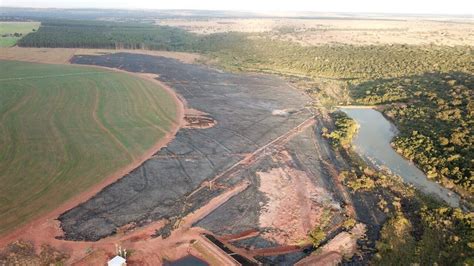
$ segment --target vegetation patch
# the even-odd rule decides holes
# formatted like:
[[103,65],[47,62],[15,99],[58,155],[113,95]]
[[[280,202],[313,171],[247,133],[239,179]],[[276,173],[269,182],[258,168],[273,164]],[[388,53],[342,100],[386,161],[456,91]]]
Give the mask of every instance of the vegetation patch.
[[262,37],[254,38],[238,44],[232,49],[219,52],[218,57],[222,65],[237,69],[258,70],[293,75],[300,75],[312,78],[342,79],[355,81],[360,80],[370,80],[379,78],[398,77],[434,71],[449,71],[454,70],[463,71],[472,70],[472,66],[469,62],[472,58],[472,49],[468,47],[431,47],[398,45],[388,46],[354,46],[350,45],[306,47],[288,42],[270,41]]
[[171,95],[152,82],[128,74],[88,67],[40,64],[9,61],[0,61],[0,151],[0,179],[2,183],[0,187],[0,234],[7,232],[56,207],[73,196],[89,188],[124,167],[129,165],[158,142],[172,127],[176,120],[176,105]]
[[352,139],[357,131],[357,124],[354,120],[349,117],[344,113],[340,111],[338,111],[331,114],[335,122],[335,129],[330,132],[327,128],[323,128],[323,136],[329,139],[334,146],[338,147],[349,148],[351,145]]
[[381,239],[376,243],[377,253],[372,262],[376,265],[408,265],[412,264],[427,265],[472,265],[474,256],[474,215],[471,213],[464,213],[459,209],[444,207],[439,207],[424,205],[419,211],[418,215],[421,222],[422,230],[420,239],[418,241],[414,235],[412,222],[404,215],[402,211],[397,210],[394,215],[384,226],[381,232]]
[[0,264],[3,265],[64,265],[69,257],[69,255],[63,252],[57,250],[50,246],[45,244],[40,247],[39,253],[37,253],[33,244],[29,242],[19,240],[12,243],[8,245],[5,249],[0,251]]
[[331,221],[331,211],[326,209],[324,209],[319,222],[309,233],[308,236],[310,242],[315,248],[319,247],[322,242],[327,239],[327,234],[330,229]]

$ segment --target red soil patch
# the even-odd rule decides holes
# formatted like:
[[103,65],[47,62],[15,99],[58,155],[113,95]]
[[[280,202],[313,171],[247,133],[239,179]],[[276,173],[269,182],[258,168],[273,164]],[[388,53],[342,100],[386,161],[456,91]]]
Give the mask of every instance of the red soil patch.
[[236,234],[220,236],[219,239],[222,241],[226,241],[231,242],[253,237],[258,236],[259,232],[258,230],[254,229],[249,229],[251,230],[246,230],[240,233]]
[[256,172],[260,178],[260,185],[259,190],[265,194],[268,198],[268,202],[262,207],[263,210],[259,219],[259,223],[260,227],[268,227],[276,229],[263,233],[263,236],[282,245],[292,245],[306,239],[309,231],[315,226],[320,219],[322,214],[323,208],[322,202],[331,201],[328,193],[323,189],[315,186],[311,181],[306,172],[298,170],[289,166],[291,158],[287,152],[284,151],[279,154],[277,160],[283,165],[279,168],[274,168],[267,172]]

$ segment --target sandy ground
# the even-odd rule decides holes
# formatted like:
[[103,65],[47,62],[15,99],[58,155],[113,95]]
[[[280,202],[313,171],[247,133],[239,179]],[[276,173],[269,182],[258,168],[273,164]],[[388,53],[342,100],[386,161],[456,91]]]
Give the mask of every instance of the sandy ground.
[[75,55],[76,49],[62,48],[28,48],[12,47],[7,48],[0,48],[0,60],[13,60],[22,61],[43,63],[60,64],[69,64],[69,60]]
[[176,59],[182,62],[191,64],[201,57],[197,54],[179,52],[159,51],[135,50],[123,50],[101,49],[87,49],[65,48],[34,48],[12,47],[4,48],[0,46],[0,60],[13,60],[33,62],[57,64],[69,64],[70,59],[75,55],[98,55],[124,52],[128,53],[141,54],[166,57],[169,58]]
[[435,20],[436,18],[425,19],[419,18],[405,18],[401,17],[396,20],[382,19],[375,20],[359,19],[313,19],[279,18],[225,19],[221,18],[201,20],[171,19],[158,20],[157,24],[179,27],[198,34],[208,34],[233,31],[258,33],[263,32],[271,32],[272,38],[295,41],[304,45],[345,44],[363,45],[376,44],[412,44],[417,45],[421,44],[456,45],[472,45],[474,41],[474,20],[470,19],[458,20]]
[[119,53],[124,52],[128,53],[143,54],[155,56],[160,56],[179,60],[181,62],[190,64],[194,63],[201,57],[199,54],[191,53],[180,52],[160,51],[138,50],[133,50],[121,49],[117,50],[105,49],[77,49],[74,55],[100,55],[114,53]]

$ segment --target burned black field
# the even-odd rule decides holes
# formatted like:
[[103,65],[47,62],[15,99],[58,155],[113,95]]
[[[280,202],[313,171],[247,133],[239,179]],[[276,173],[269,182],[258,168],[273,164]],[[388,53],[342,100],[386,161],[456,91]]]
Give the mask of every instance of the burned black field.
[[[166,226],[157,231],[157,236],[168,237],[178,221],[189,213],[206,205],[209,201],[229,188],[243,182],[248,183],[248,187],[223,204],[214,208],[210,214],[192,224],[205,229],[217,236],[222,236],[236,247],[247,249],[252,257],[260,257],[262,262],[285,259],[296,261],[304,255],[292,255],[285,258],[276,256],[298,250],[292,245],[300,238],[317,223],[323,212],[330,214],[328,233],[334,232],[348,214],[347,206],[352,206],[350,198],[344,188],[335,184],[334,177],[338,171],[348,168],[346,164],[321,136],[321,128],[329,121],[311,107],[311,99],[303,93],[293,88],[283,80],[274,76],[255,74],[232,74],[213,69],[206,66],[183,63],[173,59],[144,55],[119,53],[99,56],[76,56],[70,61],[75,64],[97,65],[134,72],[159,74],[159,80],[174,89],[186,101],[187,107],[206,113],[207,119],[211,118],[216,122],[213,126],[205,128],[181,128],[172,142],[139,167],[102,191],[86,202],[62,214],[59,218],[66,240],[96,241],[116,233],[119,228],[139,226],[163,219],[168,221]],[[366,217],[374,217],[374,211],[361,204],[356,204],[356,215],[362,214]],[[368,219],[369,231],[371,222],[376,226],[382,222],[382,219]],[[286,213],[286,204],[302,205]],[[280,191],[271,191],[272,182],[278,182]],[[256,232],[248,237],[235,237],[243,232]],[[365,202],[363,194],[356,202]],[[288,247],[280,253],[277,247]],[[306,213],[297,219],[299,213]]]

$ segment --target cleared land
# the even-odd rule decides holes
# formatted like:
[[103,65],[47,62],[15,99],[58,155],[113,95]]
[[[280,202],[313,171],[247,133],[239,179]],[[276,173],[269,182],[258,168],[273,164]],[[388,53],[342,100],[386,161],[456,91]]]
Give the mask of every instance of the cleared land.
[[200,55],[192,53],[161,51],[114,49],[88,49],[66,48],[29,48],[19,47],[0,47],[0,60],[9,60],[58,64],[68,64],[71,58],[75,55],[99,55],[122,52],[138,54],[145,54],[176,59],[185,63],[193,63],[200,58]]
[[325,18],[230,18],[194,19],[161,19],[155,24],[178,27],[194,33],[207,34],[233,32],[270,33],[274,39],[294,41],[304,45],[347,44],[360,45],[383,44],[410,44],[415,45],[432,44],[453,46],[458,45],[471,45],[474,41],[473,21],[468,19],[459,19],[445,20],[439,18],[425,19],[419,19],[399,17],[395,19],[391,18],[369,19]]
[[0,22],[0,47],[7,47],[14,46],[18,40],[27,34],[39,28],[40,24],[39,22]]
[[51,210],[80,192],[107,178],[118,170],[135,162],[177,125],[177,106],[173,95],[162,89],[156,83],[128,74],[97,68],[74,66],[35,64],[11,61],[0,61],[0,180],[2,184],[0,188],[0,234],[5,233],[41,214]]

